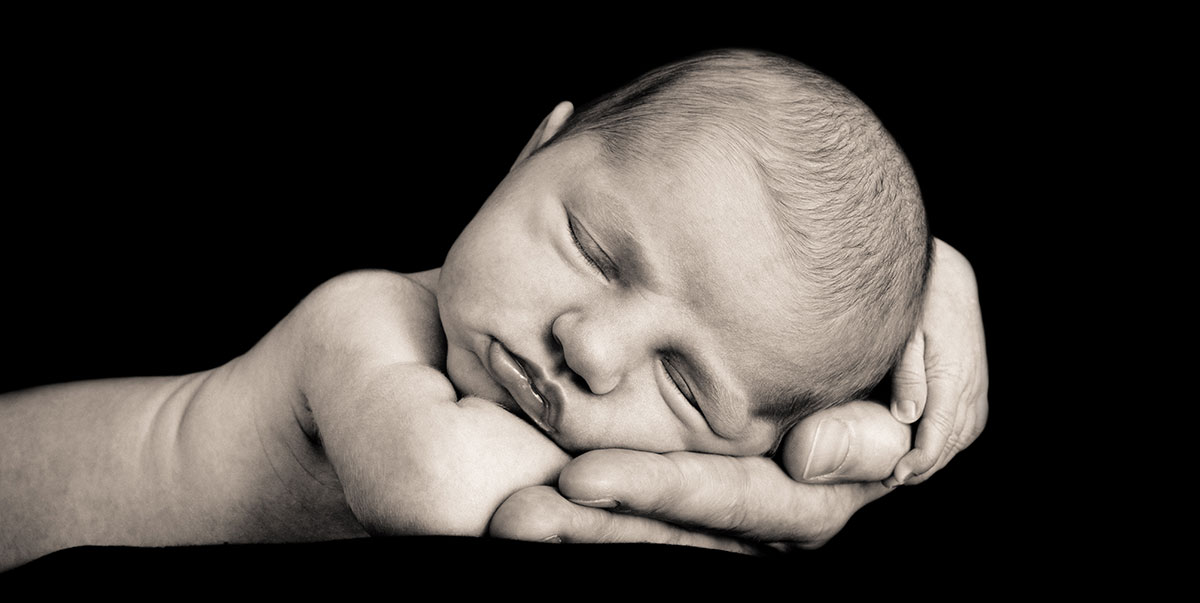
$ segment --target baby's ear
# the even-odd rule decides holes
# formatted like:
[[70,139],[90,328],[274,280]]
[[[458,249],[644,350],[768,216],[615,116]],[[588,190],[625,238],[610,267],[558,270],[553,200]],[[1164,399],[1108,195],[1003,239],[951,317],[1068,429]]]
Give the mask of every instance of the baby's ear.
[[509,172],[525,160],[536,150],[542,146],[556,134],[573,112],[573,104],[567,100],[559,103],[541,123],[520,153]]

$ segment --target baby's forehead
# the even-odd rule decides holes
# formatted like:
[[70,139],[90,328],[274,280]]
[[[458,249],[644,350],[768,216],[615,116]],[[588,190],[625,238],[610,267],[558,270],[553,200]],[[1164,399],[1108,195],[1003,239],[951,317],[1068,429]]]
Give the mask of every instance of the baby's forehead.
[[629,209],[639,216],[655,210],[664,202],[672,202],[698,211],[690,211],[687,217],[692,221],[715,222],[733,219],[744,221],[751,219],[758,220],[763,229],[762,235],[782,241],[773,209],[774,199],[764,182],[752,152],[736,144],[714,142],[709,145],[698,143],[657,145],[647,149],[634,145],[616,148],[609,144],[600,145],[595,161],[606,169],[599,171],[598,185],[605,190],[638,200]]
[[727,413],[743,416],[762,399],[790,389],[805,361],[811,326],[804,309],[811,290],[785,242],[763,186],[741,158],[713,151],[671,161],[633,157],[614,162],[611,157],[599,158],[582,149],[566,150],[581,153],[570,161],[568,204],[622,269],[622,285],[651,301],[663,323],[673,325],[672,332],[690,344],[690,353],[715,373],[711,381],[725,386],[721,396]]
[[[781,325],[805,323],[797,313],[811,289],[773,208],[774,201],[746,156],[736,151],[694,150],[676,155],[660,154],[653,157],[620,157],[615,161],[606,152],[605,169],[587,170],[586,182],[602,213],[613,219],[646,254],[646,260],[661,272],[673,277],[701,310],[720,310],[721,323],[737,324],[741,332],[779,333]],[[778,343],[756,338],[777,350]]]
[[760,186],[743,174],[731,175],[721,171],[739,168],[734,162],[721,166],[713,164],[658,177],[666,192],[644,204],[630,207],[632,221],[642,222],[636,233],[657,267],[674,278],[674,296],[688,307],[690,324],[699,332],[707,332],[726,359],[732,376],[754,400],[790,389],[809,356],[808,345],[821,330],[809,311],[813,290],[799,262],[791,254]]
[[753,187],[758,187],[756,165],[760,157],[756,149],[744,139],[726,133],[697,130],[686,136],[655,136],[651,130],[613,140],[600,133],[588,133],[583,135],[600,142],[598,158],[609,168],[618,173],[641,178],[657,177],[662,179],[708,181],[718,175],[753,174],[755,180],[744,183]]

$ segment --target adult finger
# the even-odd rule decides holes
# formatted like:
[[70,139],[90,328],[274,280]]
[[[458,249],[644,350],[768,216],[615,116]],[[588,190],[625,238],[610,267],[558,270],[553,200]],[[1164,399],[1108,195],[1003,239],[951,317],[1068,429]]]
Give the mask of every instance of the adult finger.
[[893,371],[891,411],[896,420],[908,424],[916,422],[923,414],[926,402],[927,392],[925,365],[925,336],[918,328],[912,335],[907,343],[899,361]]
[[911,426],[897,420],[887,407],[877,402],[867,401],[855,401],[816,413],[795,426],[785,437],[779,451],[779,461],[793,479],[809,483],[863,482],[881,480],[892,474],[899,460],[909,451],[912,438]]
[[[947,440],[931,469],[924,471],[914,471],[904,480],[904,484],[913,485],[921,483],[946,466],[954,456],[972,444],[982,432],[986,424],[988,410],[986,396],[972,404],[961,411],[953,433]],[[898,465],[898,471],[904,471],[903,465]]]
[[970,394],[963,387],[967,379],[961,371],[938,364],[938,360],[933,358],[928,371],[929,395],[925,414],[918,425],[913,448],[897,463],[894,475],[886,482],[890,486],[904,485],[913,478],[936,469],[944,451],[959,444],[956,437],[966,418],[964,411],[972,405],[962,400]]
[[625,450],[596,450],[581,455],[566,466],[559,477],[559,490],[565,497],[578,504],[623,512],[745,537],[760,542],[822,542],[836,534],[856,510],[887,491],[880,483],[811,485],[795,482],[771,459],[760,457],[731,457],[685,452],[657,454]]
[[741,541],[734,538],[686,529],[669,523],[641,516],[616,513],[603,509],[577,505],[567,500],[554,488],[547,486],[536,486],[521,490],[511,496],[498,508],[489,525],[489,535],[496,537],[530,541],[553,542],[587,542],[604,543],[627,542],[647,542],[700,547],[739,553],[760,554],[766,551],[765,546]]
[[926,297],[925,318],[922,330],[925,334],[924,361],[927,385],[927,400],[924,413],[918,426],[913,449],[897,465],[895,474],[885,482],[890,486],[919,482],[940,469],[959,451],[971,443],[981,431],[987,415],[986,393],[988,376],[985,344],[976,283],[972,268],[963,256],[945,243],[938,241],[935,262]]

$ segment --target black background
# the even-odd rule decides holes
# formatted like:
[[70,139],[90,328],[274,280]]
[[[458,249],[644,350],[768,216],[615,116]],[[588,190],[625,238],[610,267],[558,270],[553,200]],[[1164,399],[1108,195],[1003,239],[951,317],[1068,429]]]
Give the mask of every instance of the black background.
[[[815,21],[781,31],[699,33],[645,26],[582,31],[571,26],[514,23],[482,36],[413,19],[363,20],[199,18],[172,16],[150,24],[118,16],[38,19],[17,45],[7,87],[9,148],[0,254],[3,279],[0,334],[6,359],[0,391],[86,378],[183,373],[213,368],[249,348],[314,287],[344,270],[372,267],[413,272],[439,266],[452,240],[501,178],[538,123],[560,99],[582,103],[663,62],[719,45],[759,47],[796,57],[840,80],[876,111],[915,165],[935,234],[965,253],[977,272],[988,340],[992,413],[984,436],[925,484],[900,490],[863,509],[826,548],[781,559],[788,577],[814,580],[851,576],[900,590],[951,576],[981,576],[1010,585],[1055,572],[1057,559],[1096,552],[1076,523],[1073,479],[1045,471],[1066,464],[1059,440],[1046,439],[1062,401],[1063,374],[1041,369],[1061,344],[1053,327],[1034,321],[1062,303],[1047,291],[1063,278],[1046,252],[1060,235],[1054,217],[1072,202],[1055,197],[1047,156],[1066,152],[1048,127],[1068,128],[1078,118],[1056,92],[1072,84],[1071,52],[1025,23],[989,28],[974,22],[916,31],[885,21],[866,29],[847,20]],[[388,549],[406,560],[468,559],[507,569],[531,559],[573,576],[573,561],[679,559],[650,548],[601,553],[590,547],[523,547],[495,553],[467,543],[440,540]],[[252,554],[259,564],[286,564],[302,553],[272,547]],[[340,568],[377,551],[316,550]],[[717,568],[729,558],[714,555],[687,562]]]

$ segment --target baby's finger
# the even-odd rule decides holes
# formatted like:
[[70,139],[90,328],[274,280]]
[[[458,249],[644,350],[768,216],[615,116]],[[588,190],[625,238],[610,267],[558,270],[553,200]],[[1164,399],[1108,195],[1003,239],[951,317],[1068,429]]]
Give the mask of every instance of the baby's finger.
[[568,501],[555,489],[547,486],[537,486],[518,491],[502,504],[493,517],[489,529],[490,536],[520,540],[548,542],[585,542],[592,543],[647,542],[691,546],[750,554],[760,554],[766,551],[764,547],[732,538],[688,530],[668,523],[640,516],[619,514],[602,509],[577,505]]
[[927,380],[925,368],[925,344],[923,331],[917,329],[907,343],[900,359],[893,371],[891,411],[897,420],[907,424],[915,423],[923,414],[927,396]]

